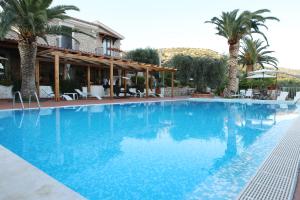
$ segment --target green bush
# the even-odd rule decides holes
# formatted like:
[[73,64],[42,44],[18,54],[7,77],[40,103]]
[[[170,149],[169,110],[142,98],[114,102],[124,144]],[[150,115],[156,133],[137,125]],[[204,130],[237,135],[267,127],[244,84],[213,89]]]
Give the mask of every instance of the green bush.
[[243,76],[240,80],[239,84],[239,88],[242,89],[254,88],[263,89],[270,87],[275,87],[276,81],[274,78],[262,79],[248,79],[244,77]]
[[126,56],[126,59],[129,59],[138,62],[157,65],[159,64],[159,55],[156,49],[149,48],[145,48],[145,49],[140,48],[128,52]]
[[279,79],[278,82],[278,86],[281,87],[300,87],[300,80],[298,79],[289,79],[285,78],[287,79]]
[[74,80],[60,80],[60,92],[62,93],[75,92],[75,89],[81,89],[81,86],[79,82]]
[[137,85],[136,82],[136,76],[132,76],[131,79],[132,83],[133,83],[135,88],[138,90],[143,91],[145,87],[145,78],[142,76],[137,76]]
[[10,86],[14,84],[13,83],[11,80],[3,79],[1,80],[0,81],[0,85],[6,86]]
[[[176,55],[167,63],[165,63],[165,66],[173,66],[178,70],[175,75],[177,80],[173,82],[175,86],[185,86],[196,87],[197,92],[206,92],[206,88],[209,87],[215,89],[219,91],[224,85],[226,81],[226,71],[227,69],[226,58],[224,57],[218,59],[209,57],[195,57],[184,55]],[[165,78],[165,82],[167,86],[171,86],[171,75],[168,73]]]

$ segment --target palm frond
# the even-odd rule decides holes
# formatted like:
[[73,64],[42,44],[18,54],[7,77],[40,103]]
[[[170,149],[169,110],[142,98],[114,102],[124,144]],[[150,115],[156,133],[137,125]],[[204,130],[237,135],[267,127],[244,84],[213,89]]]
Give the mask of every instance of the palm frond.
[[260,39],[254,40],[251,38],[247,37],[243,39],[243,41],[242,50],[240,51],[239,58],[239,63],[243,65],[243,66],[248,65],[260,65],[264,69],[265,65],[270,65],[276,68],[277,68],[277,64],[278,62],[277,58],[274,57],[269,54],[271,54],[275,52],[266,49],[270,46],[264,45],[264,41],[258,40]]

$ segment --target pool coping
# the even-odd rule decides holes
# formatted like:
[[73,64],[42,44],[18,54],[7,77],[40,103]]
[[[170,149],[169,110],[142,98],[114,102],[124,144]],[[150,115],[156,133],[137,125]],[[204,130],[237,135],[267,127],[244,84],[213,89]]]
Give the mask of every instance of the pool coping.
[[282,105],[296,105],[297,103],[298,102],[290,101],[284,101],[270,100],[266,100],[248,99],[235,99],[217,98],[189,98],[189,101],[198,102],[218,102],[235,103],[253,104],[265,104]]
[[101,102],[97,103],[85,104],[64,105],[53,106],[37,107],[27,108],[25,107],[24,109],[20,108],[2,109],[0,109],[0,112],[11,111],[19,111],[32,110],[51,109],[61,108],[80,107],[98,106],[113,105],[117,105],[132,104],[151,103],[165,102],[182,101],[186,101],[190,99],[190,98],[186,97],[188,98],[172,99],[166,99],[148,100],[144,101],[120,102],[102,103]]
[[11,199],[34,200],[51,200],[55,199],[66,200],[82,200],[86,199],[78,193],[69,188],[52,177],[31,164],[1,145],[0,146],[0,178],[0,199],[7,200]]
[[[285,132],[283,137],[263,162],[249,181],[240,193],[237,198],[239,200],[265,199],[292,200],[294,197],[297,184],[298,180],[300,159],[300,117],[297,117],[287,129]],[[289,163],[285,165],[284,163]]]

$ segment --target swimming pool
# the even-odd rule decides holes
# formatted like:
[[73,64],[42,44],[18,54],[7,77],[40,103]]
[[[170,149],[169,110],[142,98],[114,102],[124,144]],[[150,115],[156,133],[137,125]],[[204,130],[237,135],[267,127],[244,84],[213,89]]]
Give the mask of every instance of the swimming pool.
[[270,105],[211,102],[172,101],[174,102],[156,102],[57,108],[36,110],[14,111],[0,111],[0,144],[12,151],[32,164],[79,193],[89,199],[221,199],[231,199],[237,196],[284,134],[283,130],[287,128],[299,114],[298,109],[292,106],[285,108],[275,105]]

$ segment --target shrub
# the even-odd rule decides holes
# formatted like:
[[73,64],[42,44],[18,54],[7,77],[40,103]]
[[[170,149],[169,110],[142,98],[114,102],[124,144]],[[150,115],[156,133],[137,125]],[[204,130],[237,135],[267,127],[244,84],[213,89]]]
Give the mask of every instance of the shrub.
[[0,85],[6,86],[10,86],[14,84],[13,83],[11,80],[6,79],[2,79],[1,81],[0,79]]
[[78,81],[72,80],[60,80],[60,92],[63,93],[71,92],[75,92],[75,89],[80,89],[81,87],[80,83]]
[[[132,83],[133,83],[135,88],[138,90],[143,91],[145,87],[145,78],[143,76],[139,76],[135,77],[137,76],[132,76],[131,79]],[[137,79],[137,84],[136,81],[136,77]]]

